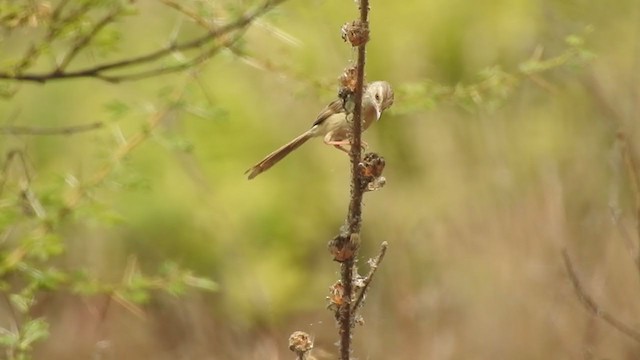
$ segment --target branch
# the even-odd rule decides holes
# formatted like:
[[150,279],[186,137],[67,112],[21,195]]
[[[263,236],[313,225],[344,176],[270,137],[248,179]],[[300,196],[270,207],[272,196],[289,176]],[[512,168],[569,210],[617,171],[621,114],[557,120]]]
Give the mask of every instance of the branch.
[[69,1],[65,0],[60,3],[54,11],[52,15],[51,21],[44,39],[40,43],[38,46],[32,44],[27,53],[23,56],[21,61],[13,69],[12,73],[8,73],[9,76],[17,77],[30,65],[38,58],[44,48],[50,45],[62,32],[66,24],[68,24],[75,21],[90,10],[92,3],[88,2],[69,14],[66,18],[61,18],[61,15]]
[[[640,174],[638,170],[640,167],[640,162],[633,150],[633,145],[628,136],[624,128],[625,117],[611,102],[604,93],[603,89],[596,77],[592,75],[591,77],[583,79],[583,83],[594,99],[594,103],[603,115],[611,120],[617,128],[617,139],[620,143],[620,150],[625,169],[629,177],[629,182],[634,198],[636,230],[637,241],[640,241]],[[638,273],[640,274],[640,244],[637,244],[635,253],[633,257]]]
[[[618,132],[618,138],[621,143],[621,150],[624,163],[628,174],[632,192],[634,196],[636,229],[636,234],[639,241],[640,241],[640,175],[638,172],[638,160],[631,148],[631,145],[628,139],[623,132]],[[637,246],[634,261],[636,265],[636,270],[640,271],[640,246]]]
[[[137,79],[182,70],[190,65],[182,65],[130,75],[116,76],[103,74],[108,71],[120,70],[157,61],[168,56],[177,51],[186,51],[200,48],[233,31],[245,29],[257,18],[285,0],[267,0],[260,6],[247,12],[239,18],[201,36],[191,40],[176,44],[172,43],[160,49],[139,56],[102,64],[74,71],[61,71],[59,68],[46,73],[42,73],[0,72],[0,79],[16,81],[30,81],[43,83],[47,81],[80,78],[95,78],[106,81],[113,82]],[[209,50],[191,61],[198,63],[204,61],[208,56]]]
[[155,69],[140,71],[140,72],[121,75],[97,75],[96,77],[103,80],[114,83],[125,81],[137,80],[176,72],[185,70],[198,65],[209,59],[221,50],[230,47],[241,39],[246,27],[233,37],[226,40],[222,43],[209,49],[198,56],[188,61],[186,61],[180,64],[168,67],[160,67]]
[[9,169],[14,159],[18,159],[22,168],[25,179],[27,183],[31,183],[31,176],[25,158],[25,154],[21,150],[15,149],[9,151],[6,155],[5,163],[0,173],[0,196],[2,195],[4,188],[9,176]]
[[640,343],[640,332],[638,332],[601,308],[591,296],[587,294],[579,279],[566,249],[562,249],[562,254],[565,266],[571,282],[578,298],[585,308],[594,316],[601,319],[618,331],[639,343]]
[[105,26],[114,21],[117,16],[121,13],[122,9],[121,8],[117,8],[112,11],[94,26],[94,28],[85,36],[79,39],[73,47],[67,54],[60,63],[57,68],[55,72],[60,73],[64,71],[70,63],[80,51],[86,47],[91,41]]
[[[361,226],[362,203],[363,193],[360,166],[362,155],[361,141],[362,125],[362,103],[364,87],[364,72],[366,51],[366,40],[358,45],[356,72],[356,82],[354,99],[355,103],[353,121],[350,155],[352,176],[351,181],[351,198],[348,210],[347,223],[349,236],[345,237],[354,251],[341,265],[341,281],[344,287],[344,298],[348,300],[340,307],[338,317],[340,340],[340,360],[350,360],[351,348],[353,309],[351,304],[355,263],[355,258],[360,241],[359,234]],[[360,25],[368,31],[369,0],[360,0]]]
[[71,135],[103,128],[105,124],[102,122],[94,122],[87,124],[75,125],[63,127],[41,127],[19,126],[0,126],[0,135]]
[[193,11],[183,6],[179,3],[172,0],[158,0],[167,6],[174,9],[179,12],[196,22],[200,26],[209,31],[214,31],[214,27],[205,21],[203,18]]

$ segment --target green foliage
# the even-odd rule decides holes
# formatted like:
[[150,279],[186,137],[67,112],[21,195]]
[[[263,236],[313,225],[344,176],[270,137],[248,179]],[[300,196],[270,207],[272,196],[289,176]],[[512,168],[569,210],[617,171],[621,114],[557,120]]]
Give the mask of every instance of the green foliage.
[[[468,84],[460,83],[451,86],[441,84],[428,80],[421,83],[406,83],[399,89],[402,96],[409,100],[404,104],[400,104],[399,112],[404,114],[409,113],[422,109],[433,110],[441,103],[451,104],[470,112],[479,110],[492,112],[500,108],[519,87],[521,83],[531,77],[549,72],[568,68],[583,67],[594,59],[595,55],[587,48],[585,39],[578,35],[569,35],[565,41],[567,47],[561,54],[545,59],[539,59],[537,56],[521,63],[516,72],[508,72],[496,65],[482,70],[478,73],[476,82]],[[592,30],[588,29],[584,32],[588,34]]]
[[10,331],[6,329],[0,329],[0,346],[9,350],[6,354],[8,360],[25,360],[31,358],[30,354],[34,344],[45,339],[49,336],[49,324],[43,319],[39,318],[26,321],[22,327],[18,332]]
[[112,119],[120,119],[127,115],[131,111],[131,107],[126,103],[120,100],[114,99],[104,104],[104,108]]

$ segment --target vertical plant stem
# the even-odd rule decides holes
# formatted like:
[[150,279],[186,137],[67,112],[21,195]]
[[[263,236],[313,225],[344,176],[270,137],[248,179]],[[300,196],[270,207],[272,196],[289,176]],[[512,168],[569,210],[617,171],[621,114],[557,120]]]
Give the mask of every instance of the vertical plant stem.
[[[340,309],[339,325],[340,327],[340,360],[350,360],[351,344],[351,318],[352,314],[350,301],[347,301]],[[353,281],[353,266],[354,258],[347,260],[341,264],[341,275],[342,283],[344,286],[344,293],[345,299],[349,299],[353,291],[352,283]]]
[[[351,196],[347,219],[350,237],[349,241],[359,240],[359,234],[361,226],[361,219],[363,190],[360,185],[361,174],[359,170],[362,154],[361,144],[362,122],[362,103],[364,82],[365,52],[366,42],[358,46],[357,61],[357,81],[355,95],[355,102],[350,157],[352,169],[351,190]],[[344,287],[344,297],[347,301],[340,309],[339,323],[340,331],[340,360],[350,360],[353,317],[351,303],[353,290],[354,264],[357,250],[353,256],[341,263],[341,280]],[[368,27],[369,0],[360,0],[360,24]]]
[[[363,189],[359,186],[360,182],[360,174],[358,165],[361,161],[362,151],[361,146],[362,120],[362,104],[364,81],[365,53],[365,44],[358,46],[357,63],[357,82],[355,96],[355,102],[352,141],[350,152],[350,156],[352,169],[351,194],[351,198],[348,215],[349,229],[351,234],[358,234],[360,230],[362,205]],[[367,24],[368,12],[368,0],[360,0],[360,19],[363,24]]]

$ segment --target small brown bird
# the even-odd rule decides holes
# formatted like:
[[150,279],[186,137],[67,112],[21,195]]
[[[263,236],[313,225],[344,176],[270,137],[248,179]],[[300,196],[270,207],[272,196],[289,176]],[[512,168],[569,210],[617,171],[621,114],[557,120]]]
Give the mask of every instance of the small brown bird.
[[[246,171],[248,179],[252,179],[270,168],[304,143],[311,138],[323,136],[324,143],[346,151],[344,146],[350,144],[351,125],[344,108],[342,99],[336,99],[324,108],[317,117],[311,128],[270,154]],[[362,110],[363,131],[367,129],[375,120],[379,120],[384,110],[390,107],[394,100],[394,94],[390,84],[384,81],[376,81],[368,85],[363,93]]]

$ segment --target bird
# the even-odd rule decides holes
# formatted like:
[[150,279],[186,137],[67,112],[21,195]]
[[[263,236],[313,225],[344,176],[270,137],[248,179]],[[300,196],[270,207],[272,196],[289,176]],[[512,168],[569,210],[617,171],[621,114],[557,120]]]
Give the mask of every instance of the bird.
[[[269,154],[262,160],[244,172],[250,180],[267,170],[305,143],[309,139],[322,136],[325,144],[331,145],[348,153],[344,146],[350,144],[350,135],[352,127],[351,121],[352,117],[348,117],[343,99],[336,99],[327,105],[319,114],[310,129],[301,134],[289,142]],[[363,93],[362,104],[362,131],[366,130],[373,122],[379,120],[383,112],[394,103],[394,93],[390,84],[385,81],[377,81],[369,84]]]

